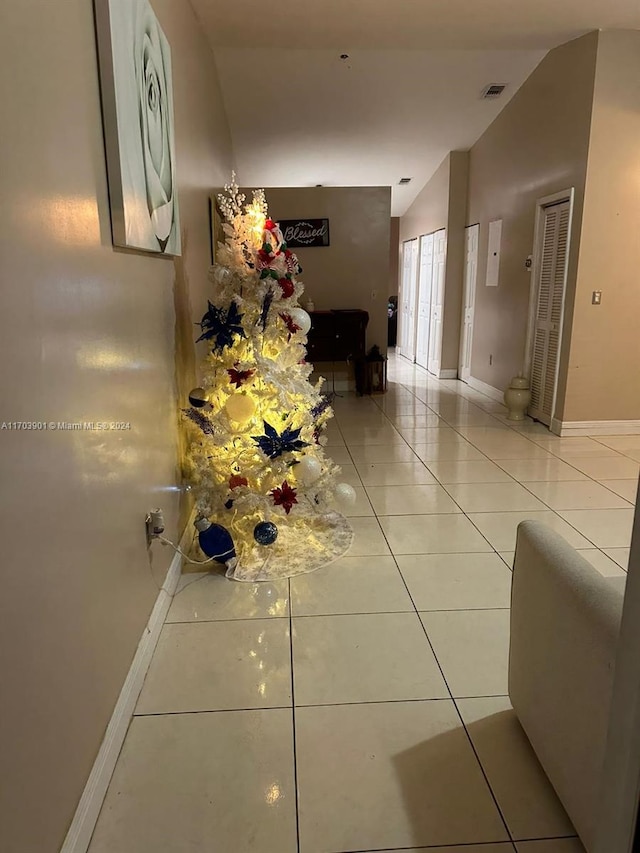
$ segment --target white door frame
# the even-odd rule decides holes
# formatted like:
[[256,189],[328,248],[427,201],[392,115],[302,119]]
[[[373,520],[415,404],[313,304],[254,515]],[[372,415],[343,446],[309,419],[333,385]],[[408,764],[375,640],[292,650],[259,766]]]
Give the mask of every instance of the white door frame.
[[572,243],[572,231],[575,189],[572,187],[536,200],[533,251],[533,261],[531,273],[527,329],[524,356],[523,374],[530,379],[538,298],[539,292],[539,277],[541,262],[543,224],[545,208],[565,201],[569,201],[568,240],[563,279],[563,293],[559,337],[560,344],[554,380],[554,392],[551,410],[551,426],[557,423],[555,417],[559,371],[563,347],[564,323],[568,269]]
[[[415,237],[403,241],[403,261],[401,283],[401,288],[399,294],[399,327],[398,344],[399,354],[411,362],[415,362],[417,324],[416,318],[418,287],[419,243],[419,238]],[[406,251],[411,251],[412,255],[409,271],[409,278],[413,283],[413,299],[407,300],[408,314],[404,314],[403,305],[406,294],[406,284],[404,275],[405,265],[405,255]],[[412,327],[410,323],[411,313],[413,317]]]
[[[469,284],[473,293],[472,305],[474,313],[474,319],[471,327],[469,345],[470,349],[472,346],[473,334],[475,323],[475,292],[477,284],[477,268],[479,244],[479,223],[475,223],[465,228],[465,255],[463,277],[463,295],[459,358],[459,378],[463,381],[467,381],[471,374],[470,370],[471,364],[469,363],[467,374],[464,363],[465,355],[465,336],[466,314],[468,299],[469,295],[468,290]],[[476,246],[476,266],[472,284],[467,281],[467,263],[468,259],[467,242],[472,229],[475,229],[477,235]]]

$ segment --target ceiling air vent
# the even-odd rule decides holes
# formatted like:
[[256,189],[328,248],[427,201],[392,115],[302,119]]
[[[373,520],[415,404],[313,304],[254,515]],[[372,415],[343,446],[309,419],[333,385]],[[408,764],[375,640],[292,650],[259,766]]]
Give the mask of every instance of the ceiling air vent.
[[413,178],[408,177],[404,177],[399,180],[399,185],[406,185],[410,183],[412,179]]
[[498,84],[493,84],[486,87],[483,91],[481,97],[484,99],[493,99],[498,98],[502,94],[506,87],[506,85]]

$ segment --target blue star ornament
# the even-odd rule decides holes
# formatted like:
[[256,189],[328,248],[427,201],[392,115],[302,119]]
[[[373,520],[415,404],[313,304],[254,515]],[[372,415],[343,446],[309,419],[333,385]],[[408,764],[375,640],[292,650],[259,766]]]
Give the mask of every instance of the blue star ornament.
[[278,434],[277,430],[264,420],[264,431],[266,433],[262,436],[252,436],[252,438],[268,458],[274,459],[287,452],[294,452],[300,450],[310,445],[299,439],[301,428],[296,429],[286,428],[282,434]]
[[235,302],[232,302],[227,311],[214,305],[209,301],[207,311],[200,322],[202,333],[196,342],[210,339],[213,343],[213,349],[217,351],[233,345],[235,334],[245,339],[246,335],[241,323],[242,317]]

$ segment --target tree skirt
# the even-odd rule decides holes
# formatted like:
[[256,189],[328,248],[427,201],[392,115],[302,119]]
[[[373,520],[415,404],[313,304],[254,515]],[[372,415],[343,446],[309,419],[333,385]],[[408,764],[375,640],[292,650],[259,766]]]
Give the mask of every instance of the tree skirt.
[[338,512],[327,512],[320,514],[310,514],[296,520],[295,524],[280,523],[278,537],[272,546],[257,546],[238,554],[238,561],[234,568],[227,570],[226,577],[243,582],[272,581],[314,571],[337,560],[349,550],[353,541],[354,533],[349,521]]

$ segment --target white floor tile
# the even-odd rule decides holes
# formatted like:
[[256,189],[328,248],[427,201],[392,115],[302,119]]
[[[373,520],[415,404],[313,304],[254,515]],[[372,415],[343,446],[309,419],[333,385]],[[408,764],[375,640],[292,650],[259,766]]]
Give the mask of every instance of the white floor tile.
[[506,483],[471,483],[451,484],[447,485],[447,490],[459,506],[467,513],[478,512],[519,511],[542,511],[546,509],[545,505],[519,484],[514,482]]
[[354,539],[350,549],[346,556],[352,557],[363,556],[371,556],[386,555],[390,554],[390,550],[377,519],[373,518],[360,517],[350,519],[351,526],[354,532]]
[[630,548],[606,548],[602,550],[621,567],[626,570],[627,570],[629,562],[630,552]]
[[361,853],[426,853],[461,853],[513,853],[514,847],[509,843],[499,843],[497,844],[488,844],[456,846],[420,848],[406,848],[391,850],[364,851]]
[[433,444],[418,444],[413,446],[416,455],[429,466],[430,462],[449,461],[487,461],[487,457],[469,443],[461,439],[459,442]]
[[286,617],[288,613],[288,585],[286,580],[269,583],[230,583],[221,569],[192,579],[188,574],[183,576],[182,587],[174,597],[166,619],[168,623],[280,617]]
[[610,577],[625,576],[626,572],[617,562],[602,551],[598,549],[584,549],[577,552],[586,559],[605,577]]
[[518,841],[516,844],[517,853],[586,853],[585,849],[578,838],[565,838],[525,841]]
[[421,413],[419,414],[408,414],[393,416],[391,419],[396,428],[402,433],[403,428],[435,428],[448,425],[437,415],[432,413]]
[[629,457],[631,459],[637,461],[635,462],[640,462],[640,449],[635,448],[633,449],[628,449],[624,451],[625,456]]
[[398,462],[416,462],[416,455],[406,443],[401,444],[385,445],[371,445],[355,446],[350,448],[351,455],[355,463]]
[[377,516],[421,514],[458,513],[462,511],[441,485],[406,485],[404,486],[368,486],[366,490]]
[[502,551],[498,554],[508,567],[508,568],[512,570],[515,556],[515,551]]
[[507,695],[508,656],[509,646],[509,610],[481,610],[421,612],[420,615],[453,697]]
[[403,443],[403,439],[399,432],[394,429],[387,420],[386,425],[359,427],[342,427],[342,436],[347,446],[354,446],[388,444],[399,444]]
[[627,508],[630,504],[619,496],[603,486],[591,480],[575,482],[568,481],[544,482],[526,482],[522,484],[548,506],[555,510],[567,509],[618,508]]
[[611,449],[608,453],[605,446],[598,441],[588,437],[568,437],[562,438],[552,435],[545,436],[547,437],[537,436],[532,437],[532,440],[544,447],[554,454],[564,457],[577,457],[593,455],[598,456],[615,456],[619,454]]
[[601,485],[609,489],[635,506],[638,493],[638,483],[633,479],[615,479],[611,480],[600,480]]
[[605,548],[630,547],[634,512],[633,508],[624,509],[564,510],[559,512],[560,516],[579,531],[582,535],[599,548]]
[[457,705],[511,834],[515,838],[543,838],[566,835],[575,835],[575,830],[543,770],[510,704],[508,697],[463,699],[458,700]]
[[296,705],[332,704],[446,698],[449,694],[416,612],[306,617],[293,618],[293,633],[295,697]]
[[440,460],[426,463],[429,469],[439,482],[444,484],[465,483],[484,483],[513,482],[512,478],[495,463],[487,460],[473,461]]
[[348,448],[344,446],[328,446],[325,448],[327,457],[338,465],[352,465],[352,460]]
[[340,465],[341,472],[338,476],[338,481],[347,483],[355,488],[361,487],[362,483],[360,477],[354,464],[341,464]]
[[237,621],[167,624],[163,629],[135,711],[136,715],[278,707],[291,705],[289,619],[254,619]]
[[573,527],[554,512],[549,510],[545,512],[512,512],[478,513],[470,515],[470,519],[497,552],[515,550],[517,527],[522,520],[532,519],[544,523],[563,536],[573,548],[592,548],[594,544],[577,532]]
[[360,705],[298,709],[296,717],[297,734],[298,780],[300,792],[300,853],[325,853],[331,851],[373,850],[486,842],[508,840],[502,822],[452,703],[447,700],[435,701]]
[[356,467],[364,486],[397,486],[427,484],[436,484],[436,479],[422,462],[416,460],[415,462],[399,463],[359,463]]
[[588,480],[587,476],[568,463],[556,457],[552,457],[545,459],[524,459],[502,460],[498,463],[502,469],[520,482],[541,481],[573,481]]
[[354,486],[355,496],[355,502],[346,507],[338,504],[333,506],[347,518],[374,516],[374,511],[364,488],[361,484],[360,486]]
[[293,615],[299,616],[388,612],[413,612],[413,605],[394,559],[389,556],[355,557],[347,556],[328,566],[311,573],[297,576],[291,579],[291,607]]
[[103,806],[90,847],[90,853],[173,853],[187,850],[254,851],[264,853],[291,853],[297,852],[292,717],[290,709],[209,714],[188,714],[135,718],[132,722]]
[[491,547],[468,519],[459,514],[449,514],[445,515],[428,515],[388,516],[379,519],[393,554],[427,554],[450,553],[481,552],[492,551]]
[[624,453],[629,450],[640,450],[640,434],[634,435],[606,436],[598,436],[595,440],[599,443],[616,451]]
[[489,553],[453,554],[398,556],[397,561],[417,609],[421,611],[471,609],[506,608],[510,607],[511,573],[497,554]]
[[441,427],[429,428],[420,427],[412,428],[401,428],[401,432],[404,439],[411,445],[437,443],[459,443],[461,440],[460,435],[450,427],[443,423]]
[[630,479],[637,483],[640,470],[640,463],[632,459],[620,456],[616,457],[594,457],[575,458],[572,463],[576,468],[596,480],[611,479]]

